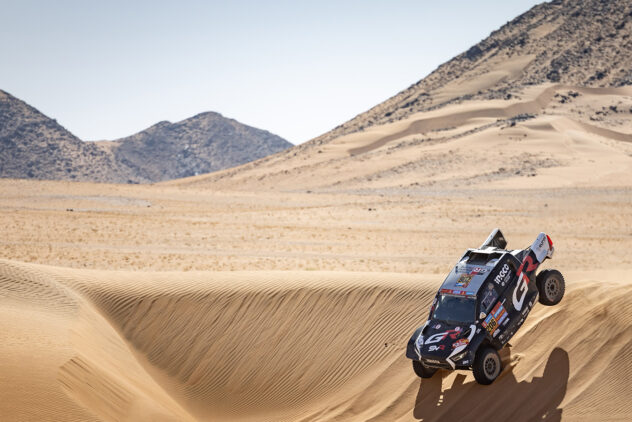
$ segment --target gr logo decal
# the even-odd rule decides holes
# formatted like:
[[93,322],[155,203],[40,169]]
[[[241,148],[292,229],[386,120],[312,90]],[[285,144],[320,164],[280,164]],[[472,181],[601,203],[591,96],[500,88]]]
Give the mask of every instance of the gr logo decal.
[[460,329],[458,330],[450,330],[432,335],[425,342],[425,344],[430,344],[437,343],[444,340],[447,336],[449,336],[453,339],[457,339],[455,338],[460,334],[461,330]]
[[[517,311],[521,310],[527,292],[528,286],[528,277],[525,277],[524,274],[521,274],[517,284],[513,292],[512,300],[514,307]],[[520,299],[516,298],[519,290],[521,291]]]
[[[534,264],[532,258],[529,254],[524,260],[521,265],[517,272],[519,275],[519,279],[513,292],[512,298],[512,302],[516,310],[519,311],[522,309],[523,304],[528,288],[529,278],[526,273],[527,272],[535,270],[537,268],[537,264]],[[518,294],[520,294],[520,298],[518,300]]]

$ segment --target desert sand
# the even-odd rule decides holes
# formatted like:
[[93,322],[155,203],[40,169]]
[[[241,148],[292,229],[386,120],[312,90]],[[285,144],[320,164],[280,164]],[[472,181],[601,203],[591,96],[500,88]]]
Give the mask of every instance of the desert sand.
[[[630,88],[593,89],[548,85],[529,88],[516,99],[465,102],[414,115],[406,120],[374,127],[321,144],[313,142],[235,169],[148,186],[14,180],[0,180],[0,321],[0,414],[3,420],[415,421],[450,420],[629,420],[632,410],[632,299],[632,113],[618,112],[632,106]],[[499,379],[488,388],[476,384],[470,372],[439,372],[430,380],[417,379],[404,352],[409,335],[426,320],[429,304],[444,276],[466,248],[479,246],[494,226],[503,229],[511,248],[527,247],[541,230],[551,235],[557,251],[544,267],[561,269],[567,280],[567,294],[557,307],[537,306],[503,353],[505,368]]]

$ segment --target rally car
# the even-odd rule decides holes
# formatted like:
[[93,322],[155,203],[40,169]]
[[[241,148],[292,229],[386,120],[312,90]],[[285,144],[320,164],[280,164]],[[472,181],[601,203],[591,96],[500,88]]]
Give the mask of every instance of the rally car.
[[502,372],[502,363],[498,351],[503,348],[521,326],[537,300],[544,305],[551,306],[560,303],[565,291],[565,280],[558,270],[544,270],[535,275],[540,263],[553,256],[554,248],[550,237],[541,232],[531,246],[520,250],[505,250],[507,243],[500,229],[495,229],[479,249],[468,249],[442,284],[432,304],[428,319],[425,324],[417,329],[408,342],[406,356],[411,359],[415,373],[422,378],[429,378],[439,369],[453,370],[457,369],[472,370],[476,381],[481,384],[491,384]]

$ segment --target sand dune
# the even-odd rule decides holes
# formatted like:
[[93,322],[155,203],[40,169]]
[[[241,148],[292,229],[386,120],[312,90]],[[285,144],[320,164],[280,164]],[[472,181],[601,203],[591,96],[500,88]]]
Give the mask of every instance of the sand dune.
[[403,356],[406,338],[422,322],[440,277],[390,273],[300,272],[243,272],[141,273],[80,270],[0,261],[0,311],[10,331],[0,346],[2,356],[0,388],[8,399],[0,403],[0,411],[8,420],[49,419],[84,420],[136,420],[151,417],[157,420],[430,420],[466,418],[474,412],[481,417],[522,420],[569,418],[573,420],[624,420],[630,413],[628,376],[632,376],[631,285],[627,273],[568,273],[568,293],[560,306],[551,308],[538,305],[505,354],[507,368],[500,379],[489,388],[479,388],[469,372],[442,373],[423,383],[413,375],[409,361]]
[[76,291],[63,284],[64,276],[57,277],[50,272],[39,268],[11,262],[2,262],[0,273],[0,303],[5,337],[0,347],[3,358],[0,364],[2,400],[0,410],[4,420],[133,420],[150,416],[159,419],[181,420],[186,414],[143,370],[115,329],[100,312]]
[[[487,189],[490,185],[506,187],[534,186],[538,187],[595,186],[627,184],[632,172],[632,111],[632,91],[630,87],[594,88],[556,84],[544,84],[525,88],[510,99],[465,101],[414,114],[397,122],[375,125],[322,143],[312,142],[262,160],[229,170],[167,182],[163,185],[199,189],[222,189],[248,191],[270,191],[357,192],[382,194],[384,189],[409,189],[419,185],[439,189],[462,187]],[[524,165],[525,157],[536,158],[536,162]],[[535,176],[536,180],[525,182],[524,178]]]

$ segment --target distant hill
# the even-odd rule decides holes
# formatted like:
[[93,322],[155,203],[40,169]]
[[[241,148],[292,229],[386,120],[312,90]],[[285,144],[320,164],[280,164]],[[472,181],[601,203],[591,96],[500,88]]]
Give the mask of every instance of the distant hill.
[[289,142],[269,132],[245,125],[214,112],[206,112],[176,123],[160,122],[139,133],[113,142],[111,148],[115,161],[129,167],[137,177],[144,181],[161,181],[190,176],[228,168],[276,153],[292,146]]
[[96,144],[83,142],[56,122],[22,101],[5,92],[0,90],[0,177],[90,181],[107,182],[125,182],[133,177],[129,170],[114,161],[112,155]]
[[0,177],[88,181],[118,183],[135,183],[156,182],[223,169],[249,162],[283,150],[291,146],[289,142],[268,132],[245,125],[212,112],[203,113],[177,123],[161,122],[137,134],[116,141],[84,142],[53,120],[14,96],[0,90]]

